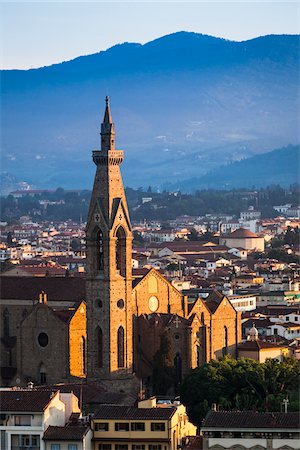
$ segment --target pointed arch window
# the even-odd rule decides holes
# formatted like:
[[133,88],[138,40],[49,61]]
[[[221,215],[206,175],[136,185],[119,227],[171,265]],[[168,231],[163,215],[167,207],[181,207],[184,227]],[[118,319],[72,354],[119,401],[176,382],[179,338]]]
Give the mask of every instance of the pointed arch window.
[[97,233],[97,239],[96,237],[97,245],[97,271],[102,271],[104,268],[104,251],[103,238],[103,234],[101,230],[100,229]]
[[228,355],[228,330],[227,326],[224,326],[224,342],[223,351],[223,355],[224,357],[227,353]]
[[9,312],[7,308],[6,308],[3,313],[3,326],[4,336],[7,337],[9,336]]
[[178,351],[175,356],[174,361],[175,375],[175,379],[176,385],[180,384],[182,380],[182,358],[180,353]]
[[83,375],[86,374],[86,340],[84,336],[81,336],[80,341],[80,347],[81,365],[81,371]]
[[121,276],[125,277],[126,271],[126,235],[124,229],[120,226],[117,231],[116,236],[116,268]]
[[97,364],[98,368],[102,368],[103,366],[103,333],[101,328],[99,326],[96,331],[97,343],[97,347],[96,345],[97,351],[97,356],[98,354],[97,360]]
[[40,375],[40,383],[41,385],[45,385],[47,381],[46,369],[43,363],[41,363],[40,366],[40,371],[39,369]]
[[124,329],[121,325],[118,330],[117,337],[118,356],[118,366],[119,368],[123,368],[124,366]]

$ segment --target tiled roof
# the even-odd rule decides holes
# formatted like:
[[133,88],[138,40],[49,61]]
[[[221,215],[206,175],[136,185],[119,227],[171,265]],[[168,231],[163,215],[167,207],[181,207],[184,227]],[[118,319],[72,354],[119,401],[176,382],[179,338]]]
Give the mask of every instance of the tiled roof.
[[298,412],[291,412],[285,413],[273,412],[263,413],[248,411],[209,411],[202,423],[202,428],[206,428],[245,429],[252,429],[253,431],[256,429],[267,429],[271,428],[276,429],[298,429],[300,425],[300,418]]
[[247,229],[243,228],[239,228],[228,235],[226,235],[226,237],[231,238],[243,239],[244,238],[255,238],[259,237],[254,233]]
[[85,279],[78,277],[25,277],[1,276],[0,285],[0,299],[7,299],[30,300],[39,300],[39,295],[43,290],[47,295],[48,301],[67,301],[78,302],[85,299]]
[[93,419],[111,419],[134,420],[167,420],[171,418],[176,411],[176,407],[164,408],[138,408],[130,406],[110,406],[106,405],[100,407]]
[[53,396],[53,392],[49,390],[48,391],[26,390],[11,390],[7,391],[0,391],[0,412],[43,412],[51,400]]
[[272,342],[263,341],[259,340],[251,341],[250,340],[242,343],[238,345],[238,349],[240,350],[253,351],[257,351],[263,349],[272,349],[276,348],[279,349],[287,346],[284,344],[280,344]]
[[49,426],[44,433],[43,440],[59,440],[78,441],[82,441],[85,435],[89,429],[89,427],[80,424],[78,425],[56,426]]

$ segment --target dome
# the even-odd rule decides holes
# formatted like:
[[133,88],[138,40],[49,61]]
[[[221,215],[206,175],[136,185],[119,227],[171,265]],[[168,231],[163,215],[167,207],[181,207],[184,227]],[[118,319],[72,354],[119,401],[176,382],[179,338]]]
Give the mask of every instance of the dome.
[[248,335],[249,340],[257,340],[258,338],[259,333],[256,327],[255,326],[254,322],[253,325],[250,329],[249,332],[249,337]]
[[243,228],[239,228],[232,232],[229,236],[231,238],[235,238],[239,239],[244,238],[255,238],[259,237],[254,233],[247,229]]

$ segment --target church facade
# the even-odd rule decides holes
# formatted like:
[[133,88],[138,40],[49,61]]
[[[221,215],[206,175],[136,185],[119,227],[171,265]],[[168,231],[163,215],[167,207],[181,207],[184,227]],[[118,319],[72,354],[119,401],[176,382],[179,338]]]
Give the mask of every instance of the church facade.
[[132,279],[132,231],[120,167],[124,157],[123,150],[115,150],[115,129],[110,110],[109,99],[106,97],[106,107],[103,122],[101,126],[101,149],[93,152],[93,160],[96,166],[96,172],[88,217],[86,233],[87,245],[87,268],[86,291],[87,315],[87,377],[91,380],[100,380],[117,389],[133,388],[134,380],[141,379],[151,384],[154,357],[161,348],[163,338],[168,341],[168,353],[165,358],[168,365],[174,368],[178,383],[190,369],[209,360],[227,354],[237,355],[237,346],[241,338],[241,328],[240,315],[223,295],[215,293],[205,300],[199,299],[191,305],[157,270],[151,269],[142,279]]

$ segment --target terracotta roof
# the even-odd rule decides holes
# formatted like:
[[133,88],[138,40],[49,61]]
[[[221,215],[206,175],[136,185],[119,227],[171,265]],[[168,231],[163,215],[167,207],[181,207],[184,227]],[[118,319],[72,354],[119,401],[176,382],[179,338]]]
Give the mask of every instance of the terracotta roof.
[[5,391],[0,391],[1,398],[0,407],[0,412],[43,412],[51,400],[53,396],[53,392],[50,390],[46,391],[28,390],[9,390]]
[[245,228],[240,228],[227,235],[226,236],[226,237],[231,238],[243,239],[244,238],[256,238],[258,237],[257,234],[256,234]]
[[49,301],[67,301],[78,302],[85,299],[85,279],[78,277],[21,277],[2,276],[0,280],[0,299],[38,300],[40,294],[43,290],[47,295]]
[[130,406],[113,406],[105,405],[100,407],[93,419],[110,419],[143,420],[167,420],[171,418],[176,411],[176,407],[160,408],[138,408]]
[[81,424],[77,425],[73,425],[59,426],[49,426],[45,432],[44,431],[43,440],[59,440],[78,441],[78,440],[82,441],[89,428],[88,426],[84,426]]
[[248,411],[223,411],[219,412],[213,411],[209,411],[202,423],[202,428],[206,428],[245,429],[252,429],[253,431],[256,429],[298,429],[300,425],[300,418],[298,412],[289,412],[285,413],[273,412],[264,413]]
[[285,344],[281,344],[259,340],[250,341],[250,340],[242,343],[238,345],[238,349],[240,350],[253,351],[258,351],[264,349],[272,349],[277,348],[279,349],[286,346]]

